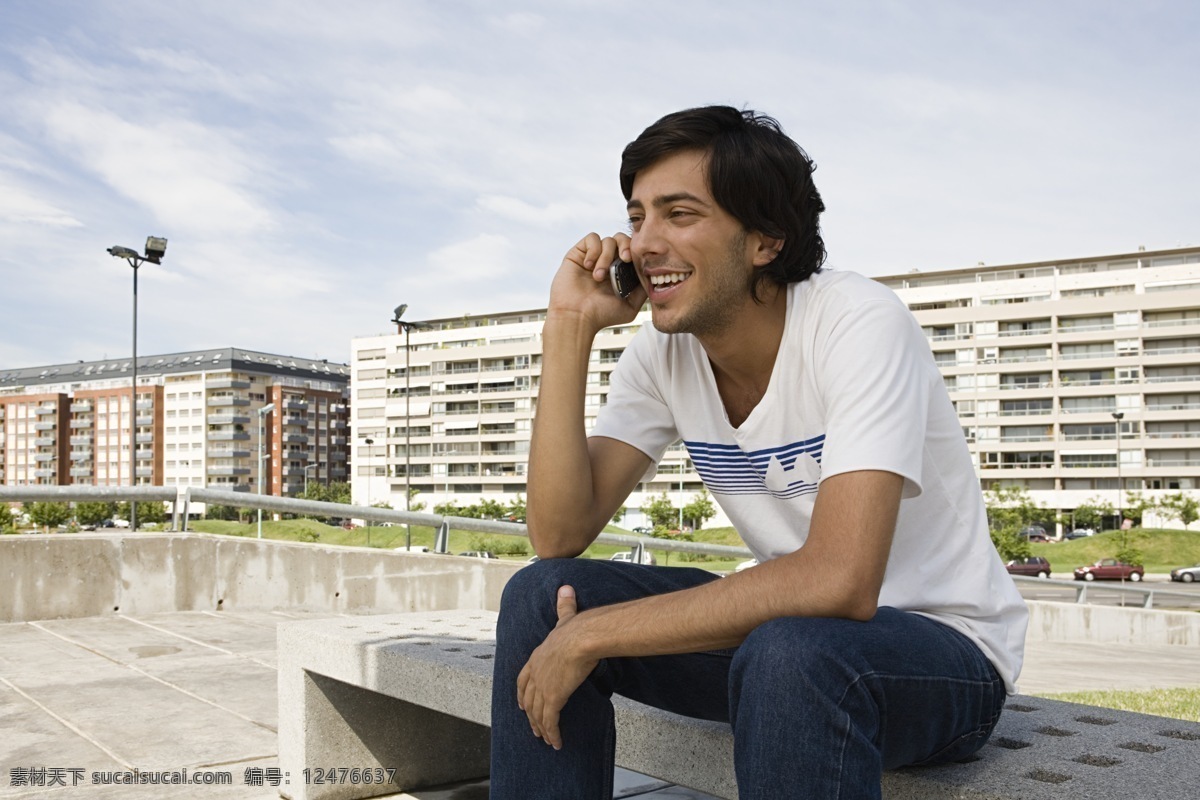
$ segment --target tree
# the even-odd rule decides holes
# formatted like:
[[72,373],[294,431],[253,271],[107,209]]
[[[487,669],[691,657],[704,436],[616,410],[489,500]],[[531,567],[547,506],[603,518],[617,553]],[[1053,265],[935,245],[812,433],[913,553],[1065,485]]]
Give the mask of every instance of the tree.
[[426,503],[416,499],[419,494],[418,490],[414,488],[410,488],[408,493],[409,501],[408,510],[415,512],[422,512],[426,507]]
[[699,530],[705,522],[716,515],[716,508],[705,488],[693,501],[683,507],[683,516],[695,530]]
[[1143,523],[1143,519],[1146,512],[1154,509],[1156,504],[1144,497],[1140,492],[1128,492],[1126,496],[1126,501],[1122,510],[1124,517],[1130,519],[1134,527],[1141,527]]
[[[138,503],[137,507],[139,524],[148,523],[163,523],[167,517],[164,504],[159,501],[145,501]],[[130,502],[119,502],[117,506],[115,516],[126,520],[130,520]]]
[[1020,530],[1034,521],[1042,518],[1045,512],[1030,499],[1025,488],[1020,486],[1005,487],[994,484],[985,494],[990,534],[994,545],[1003,560],[1009,560],[1026,558],[1031,555],[1031,548],[1027,539],[1019,535]]
[[622,505],[615,513],[612,519],[612,523],[615,524],[619,523],[624,516],[626,515],[627,511],[627,506]]
[[1110,517],[1114,513],[1112,504],[1094,497],[1077,506],[1073,513],[1074,528],[1087,527],[1097,531],[1101,530],[1103,520]]
[[1166,517],[1179,520],[1186,529],[1194,522],[1200,519],[1200,501],[1184,492],[1178,492],[1162,498],[1159,508]]
[[56,527],[66,524],[71,517],[71,512],[68,504],[64,502],[33,502],[27,510],[31,522],[40,527]]
[[98,525],[116,515],[116,503],[101,501],[91,501],[75,503],[75,515],[78,522],[84,525]]
[[231,506],[210,504],[206,508],[206,518],[217,520],[235,521],[239,519],[239,509]]
[[666,492],[651,498],[639,508],[651,522],[653,527],[673,528],[678,522],[678,511],[671,502]]
[[497,501],[492,499],[484,499],[478,505],[478,518],[485,519],[502,519],[506,517],[506,510],[504,505]]
[[514,500],[510,501],[507,507],[507,513],[509,518],[516,521],[524,521],[527,516],[527,506],[525,498],[518,492]]
[[13,513],[13,509],[6,504],[0,504],[0,535],[12,533],[16,533],[16,524]]

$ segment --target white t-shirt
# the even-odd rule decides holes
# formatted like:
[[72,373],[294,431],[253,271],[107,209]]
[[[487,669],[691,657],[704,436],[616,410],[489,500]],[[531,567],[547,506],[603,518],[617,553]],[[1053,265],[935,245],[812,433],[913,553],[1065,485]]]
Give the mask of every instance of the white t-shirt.
[[805,545],[820,481],[835,474],[861,470],[885,470],[905,478],[897,524],[878,604],[927,615],[964,633],[980,647],[1013,693],[1022,662],[1028,611],[990,540],[982,494],[959,422],[923,334],[909,310],[888,288],[854,273],[824,271],[789,287],[785,331],[766,393],[739,428],[730,426],[706,353],[696,338],[688,334],[668,335],[644,325],[623,354],[613,374],[607,401],[591,434],[623,441],[647,454],[656,465],[670,445],[682,438],[700,477],[760,562],[792,552]]

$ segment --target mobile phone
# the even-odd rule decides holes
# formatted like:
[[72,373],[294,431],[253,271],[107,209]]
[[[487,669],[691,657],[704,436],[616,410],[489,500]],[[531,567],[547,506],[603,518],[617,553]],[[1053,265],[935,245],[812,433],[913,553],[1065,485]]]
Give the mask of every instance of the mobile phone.
[[612,287],[615,294],[622,298],[627,298],[640,284],[634,265],[630,262],[616,260],[610,267],[610,278]]

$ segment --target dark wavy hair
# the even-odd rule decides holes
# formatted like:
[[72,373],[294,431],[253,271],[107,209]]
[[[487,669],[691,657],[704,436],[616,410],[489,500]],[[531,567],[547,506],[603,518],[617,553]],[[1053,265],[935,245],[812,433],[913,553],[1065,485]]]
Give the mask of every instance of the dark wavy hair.
[[816,165],[784,131],[774,118],[749,110],[742,111],[726,106],[707,106],[671,113],[648,127],[623,151],[620,173],[621,190],[628,202],[637,173],[665,157],[686,150],[701,150],[708,154],[707,172],[710,190],[715,201],[747,229],[784,240],[782,248],[773,262],[757,270],[750,291],[757,302],[759,289],[767,280],[781,286],[804,280],[820,270],[826,256],[818,219],[825,206],[811,177]]

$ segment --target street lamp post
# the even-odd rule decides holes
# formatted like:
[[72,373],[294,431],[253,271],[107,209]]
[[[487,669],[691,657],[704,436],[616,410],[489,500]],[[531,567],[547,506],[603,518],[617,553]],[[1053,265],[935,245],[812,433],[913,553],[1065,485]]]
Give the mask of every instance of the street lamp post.
[[314,469],[318,469],[320,465],[318,464],[312,464],[304,467],[304,494],[306,499],[310,499],[308,495],[308,486],[309,480],[308,475],[308,471]]
[[[373,474],[372,447],[375,441],[371,438],[365,438],[364,441],[367,451],[367,466],[366,505],[371,507],[371,485]],[[371,520],[365,519],[367,547],[370,547],[370,532]]]
[[1122,499],[1121,456],[1121,432],[1122,420],[1124,416],[1124,412],[1112,412],[1111,416],[1115,420],[1116,438],[1116,455],[1118,508],[1118,526],[1122,533],[1122,550],[1125,546],[1125,541]]
[[[269,456],[265,450],[265,417],[274,410],[274,403],[269,403],[258,409],[257,413],[259,417],[259,453],[258,476],[258,493],[261,497],[264,493],[265,466]],[[262,508],[257,509],[257,538],[262,539]]]
[[[392,321],[405,333],[405,418],[406,422],[405,433],[405,510],[410,512],[411,494],[410,430],[411,426],[410,404],[411,392],[411,380],[409,335],[412,329],[422,330],[432,327],[426,323],[402,321],[401,317],[407,308],[407,304],[401,304],[394,309],[394,316]],[[406,549],[411,552],[411,524],[406,522]]]
[[[131,470],[130,483],[131,487],[137,486],[137,424],[137,299],[138,269],[142,263],[161,264],[167,245],[167,238],[149,236],[146,241],[144,257],[131,248],[120,246],[113,246],[106,250],[111,256],[126,259],[133,269],[132,340],[132,370],[130,424],[131,428],[130,437],[131,448],[130,461]],[[136,500],[131,496],[130,503],[130,532],[137,530],[136,513]]]

